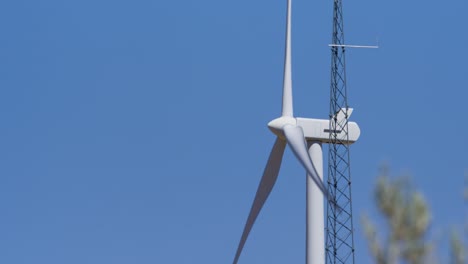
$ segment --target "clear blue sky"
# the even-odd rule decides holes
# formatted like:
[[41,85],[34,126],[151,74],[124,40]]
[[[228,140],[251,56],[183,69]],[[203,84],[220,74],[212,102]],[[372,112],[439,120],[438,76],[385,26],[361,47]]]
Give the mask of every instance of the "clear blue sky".
[[[259,180],[275,137],[266,127],[267,122],[280,115],[286,0],[190,1],[22,1],[0,2],[0,262],[9,264],[158,263],[231,263]],[[374,44],[379,37],[380,50],[349,50],[347,58],[349,102],[355,109],[352,118],[359,123],[362,131],[360,141],[352,146],[353,205],[355,210],[357,263],[370,263],[358,219],[363,212],[374,213],[371,191],[381,162],[389,162],[395,175],[412,174],[416,185],[426,194],[434,212],[432,232],[442,245],[451,224],[461,224],[464,215],[462,198],[463,174],[468,165],[467,85],[468,81],[466,15],[468,4],[465,0],[434,1],[374,0],[344,1],[346,39],[349,44]],[[288,149],[278,182],[252,232],[241,258],[241,263],[302,263],[304,259],[305,174]],[[295,111],[298,115],[323,118],[328,115],[331,24],[332,1],[311,1],[295,0],[293,4],[293,76]]]

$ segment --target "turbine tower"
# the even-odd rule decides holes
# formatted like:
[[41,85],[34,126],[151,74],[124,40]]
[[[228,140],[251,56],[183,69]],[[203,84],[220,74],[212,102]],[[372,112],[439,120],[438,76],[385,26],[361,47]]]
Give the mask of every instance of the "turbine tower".
[[334,0],[333,7],[333,29],[331,49],[331,76],[330,99],[330,117],[332,120],[330,123],[330,136],[328,166],[328,190],[333,199],[341,210],[338,212],[335,206],[327,205],[326,250],[326,263],[331,264],[354,263],[354,246],[351,189],[350,158],[349,146],[346,142],[349,137],[349,129],[348,118],[352,111],[348,106],[347,95],[345,60],[345,49],[343,21],[342,0]]

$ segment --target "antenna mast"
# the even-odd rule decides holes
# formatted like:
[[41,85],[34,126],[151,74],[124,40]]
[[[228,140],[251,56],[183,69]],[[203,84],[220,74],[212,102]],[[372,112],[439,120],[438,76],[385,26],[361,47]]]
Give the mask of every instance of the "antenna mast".
[[[340,210],[327,202],[326,251],[326,263],[331,264],[354,263],[354,247],[352,210],[349,144],[345,144],[349,137],[348,132],[348,117],[350,113],[348,109],[346,80],[345,59],[345,50],[347,46],[344,41],[344,35],[342,5],[342,0],[334,0],[333,9],[333,31],[331,49],[331,76],[330,99],[330,137],[328,167],[328,187],[330,195],[333,196]],[[345,118],[338,119],[337,116],[344,116]]]

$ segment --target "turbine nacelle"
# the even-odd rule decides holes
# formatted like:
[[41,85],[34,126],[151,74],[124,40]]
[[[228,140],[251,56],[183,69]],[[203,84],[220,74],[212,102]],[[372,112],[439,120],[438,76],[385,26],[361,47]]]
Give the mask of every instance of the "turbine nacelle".
[[323,143],[332,143],[336,144],[338,142],[330,140],[330,134],[336,132],[336,139],[342,144],[352,144],[357,141],[360,135],[360,129],[356,122],[348,121],[347,125],[348,133],[344,132],[342,128],[346,128],[345,123],[337,123],[336,125],[332,123],[333,126],[331,126],[330,122],[335,122],[332,120],[304,118],[296,117],[297,125],[303,128],[305,139],[308,141],[319,141]]
[[[302,118],[300,117],[296,118],[288,116],[283,116],[275,119],[269,122],[268,126],[271,131],[280,138],[285,140],[284,129],[286,125],[298,126],[302,128],[304,135],[306,141],[318,141],[324,143],[337,143],[335,142],[331,142],[329,133],[336,132],[336,139],[343,144],[351,144],[357,141],[360,135],[360,129],[356,122],[352,122],[348,121],[347,126],[348,132],[346,137],[345,131],[342,131],[345,126],[346,118],[344,115],[344,109],[330,120],[322,119]],[[351,107],[348,111],[348,119],[352,111]],[[331,124],[331,122],[336,122],[336,124]],[[336,128],[334,132],[332,128]]]

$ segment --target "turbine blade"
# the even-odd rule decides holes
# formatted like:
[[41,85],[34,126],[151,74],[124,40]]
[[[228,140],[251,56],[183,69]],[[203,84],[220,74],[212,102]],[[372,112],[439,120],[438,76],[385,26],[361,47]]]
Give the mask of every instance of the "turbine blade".
[[278,176],[286,143],[283,139],[277,138],[271,152],[261,180],[252,206],[242,234],[233,263],[236,264],[239,258],[248,236],[260,211],[268,197],[275,183]]
[[327,199],[335,204],[336,203],[330,200],[331,196],[329,194],[327,189],[322,181],[319,177],[315,167],[312,162],[307,150],[306,142],[302,128],[299,126],[287,125],[282,128],[288,144],[297,158],[318,187],[322,192]]
[[292,86],[291,51],[291,10],[292,0],[287,0],[287,20],[286,33],[285,56],[284,70],[283,89],[282,115],[283,116],[293,116],[293,109]]

